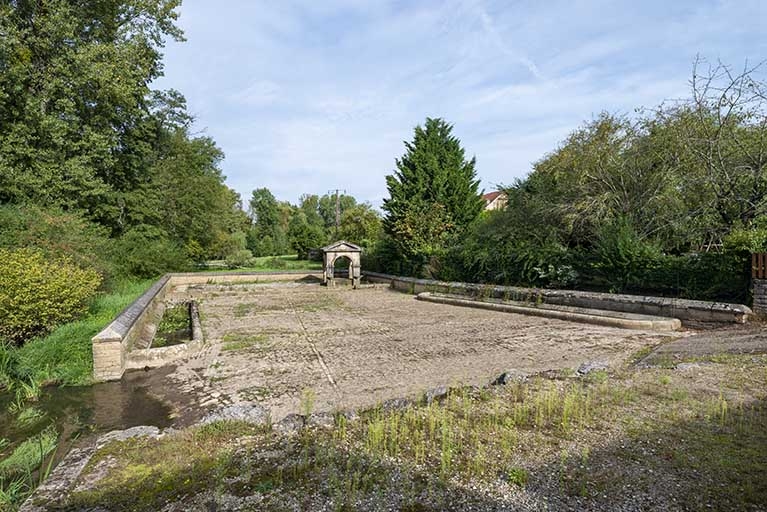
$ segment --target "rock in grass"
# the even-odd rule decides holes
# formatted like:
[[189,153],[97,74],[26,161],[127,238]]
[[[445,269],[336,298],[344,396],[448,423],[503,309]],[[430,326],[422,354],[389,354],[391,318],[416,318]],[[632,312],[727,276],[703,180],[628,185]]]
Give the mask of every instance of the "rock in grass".
[[203,425],[218,421],[241,421],[257,425],[263,425],[268,423],[270,418],[269,410],[257,404],[251,403],[239,403],[241,404],[231,405],[207,415],[199,424]]
[[684,371],[697,370],[702,368],[703,364],[694,362],[682,362],[684,363],[679,363],[675,365],[674,369],[680,371]]
[[510,369],[498,376],[495,380],[491,382],[491,385],[506,385],[515,382],[523,382],[528,378],[529,374],[518,370]]
[[306,425],[312,427],[327,429],[333,428],[335,424],[335,420],[333,415],[329,413],[325,412],[311,413],[306,419]]
[[382,410],[386,412],[394,411],[403,410],[413,405],[413,401],[405,398],[395,398],[384,401],[381,406]]
[[160,436],[160,428],[153,426],[136,426],[124,430],[112,431],[100,437],[96,444],[98,449],[113,441],[124,441],[131,438],[140,437],[145,437],[156,438]]
[[290,414],[284,418],[280,421],[273,425],[273,429],[277,431],[285,434],[294,433],[300,431],[304,427],[305,423],[305,419],[303,416],[296,414]]
[[341,413],[341,414],[345,419],[348,422],[354,422],[359,421],[360,417],[357,411],[353,410],[346,410]]
[[432,402],[441,400],[445,398],[448,394],[449,390],[447,386],[440,386],[426,391],[425,395],[425,399],[427,404],[431,404]]
[[596,361],[592,361],[583,363],[579,366],[576,372],[577,374],[582,376],[587,375],[593,372],[600,371],[606,371],[609,367],[607,363]]

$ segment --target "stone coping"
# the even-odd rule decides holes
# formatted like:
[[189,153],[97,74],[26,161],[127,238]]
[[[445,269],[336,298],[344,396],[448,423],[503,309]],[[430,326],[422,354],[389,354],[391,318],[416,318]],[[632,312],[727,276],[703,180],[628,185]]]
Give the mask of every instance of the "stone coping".
[[140,317],[143,312],[148,308],[159,293],[170,281],[171,275],[166,274],[157,281],[143,294],[119,313],[111,323],[107,327],[97,334],[92,339],[94,343],[111,340],[117,338],[124,338]]
[[563,306],[517,302],[484,301],[477,299],[469,299],[463,296],[436,294],[429,292],[422,292],[415,297],[419,300],[444,304],[535,316],[598,325],[628,329],[670,331],[680,329],[682,325],[679,319],[629,313]]
[[752,314],[752,310],[745,305],[653,296],[648,296],[537,288],[529,288],[457,282],[448,282],[399,276],[373,272],[365,272],[364,276],[367,280],[375,282],[388,282],[392,288],[411,293],[432,292],[526,302],[542,303],[593,309],[597,309],[675,318],[685,321],[725,323],[745,323]]

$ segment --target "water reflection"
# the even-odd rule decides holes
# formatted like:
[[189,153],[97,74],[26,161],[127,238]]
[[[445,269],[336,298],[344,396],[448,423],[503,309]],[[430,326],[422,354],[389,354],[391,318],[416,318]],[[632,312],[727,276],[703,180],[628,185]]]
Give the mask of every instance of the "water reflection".
[[0,437],[10,441],[3,451],[7,455],[18,444],[42,431],[53,424],[59,434],[60,454],[67,451],[73,445],[80,444],[95,434],[142,425],[151,425],[164,428],[172,424],[172,410],[170,406],[150,393],[152,382],[171,372],[174,368],[164,368],[153,372],[130,372],[120,381],[78,387],[45,388],[37,402],[29,402],[19,411],[11,411],[12,396],[0,396]]

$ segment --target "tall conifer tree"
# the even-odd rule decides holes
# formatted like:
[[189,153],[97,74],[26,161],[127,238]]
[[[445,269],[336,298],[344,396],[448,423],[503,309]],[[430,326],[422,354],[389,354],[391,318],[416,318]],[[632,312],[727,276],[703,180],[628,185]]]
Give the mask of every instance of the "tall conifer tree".
[[394,242],[401,257],[413,265],[413,271],[418,272],[417,267],[443,251],[451,239],[476,219],[484,207],[475,168],[476,158],[467,160],[459,139],[452,134],[452,125],[440,118],[427,118],[425,125],[416,127],[413,142],[405,142],[406,151],[402,158],[396,161],[397,170],[386,178],[390,197],[384,200],[383,208],[385,212],[384,229]]

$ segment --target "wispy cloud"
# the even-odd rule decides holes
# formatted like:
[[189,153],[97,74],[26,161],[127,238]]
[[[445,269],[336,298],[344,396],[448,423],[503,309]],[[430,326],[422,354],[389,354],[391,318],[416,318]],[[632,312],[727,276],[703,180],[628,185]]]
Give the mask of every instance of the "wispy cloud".
[[257,80],[247,87],[232,94],[230,98],[232,102],[238,105],[244,105],[252,107],[263,107],[275,104],[280,98],[280,87],[274,82],[267,80]]
[[559,1],[536,3],[483,0],[456,0],[416,2],[339,0],[274,2],[233,0],[225,7],[203,0],[185,0],[180,14],[189,42],[167,45],[166,76],[155,85],[182,90],[201,128],[214,137],[228,156],[223,166],[230,185],[247,197],[255,187],[269,186],[279,198],[295,201],[301,193],[323,193],[337,186],[377,205],[386,194],[384,176],[391,171],[413,129],[428,116],[441,116],[452,122],[468,153],[477,155],[479,173],[486,189],[525,175],[534,162],[553,149],[573,129],[603,110],[625,112],[685,94],[692,60],[697,53],[739,65],[746,58],[758,62],[767,52],[761,20],[767,19],[767,4],[758,0],[729,1]]

